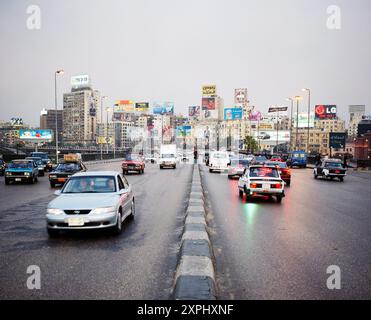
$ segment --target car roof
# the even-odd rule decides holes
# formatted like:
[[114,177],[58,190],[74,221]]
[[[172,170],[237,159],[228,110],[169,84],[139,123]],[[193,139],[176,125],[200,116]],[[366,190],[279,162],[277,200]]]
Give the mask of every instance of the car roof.
[[89,176],[113,176],[120,175],[120,172],[114,171],[89,171],[87,172],[80,172],[75,174],[74,177]]
[[24,161],[29,162],[30,162],[34,160],[28,159],[15,159],[11,161],[14,162],[26,162]]
[[250,168],[272,168],[276,169],[278,168],[274,165],[252,165],[248,168],[252,169]]

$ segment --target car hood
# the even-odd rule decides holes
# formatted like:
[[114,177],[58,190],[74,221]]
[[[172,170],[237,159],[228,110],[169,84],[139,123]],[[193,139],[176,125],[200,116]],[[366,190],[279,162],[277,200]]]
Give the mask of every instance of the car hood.
[[9,168],[5,171],[10,172],[31,172],[33,171],[32,168]]
[[115,206],[117,202],[119,197],[117,194],[99,194],[93,193],[95,194],[62,194],[54,200],[49,203],[48,208],[55,208],[71,210],[76,209],[93,209],[99,207]]

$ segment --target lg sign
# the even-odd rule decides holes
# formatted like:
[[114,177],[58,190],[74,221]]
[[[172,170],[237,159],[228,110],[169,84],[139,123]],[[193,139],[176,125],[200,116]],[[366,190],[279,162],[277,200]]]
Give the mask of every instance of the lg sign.
[[337,112],[337,106],[335,105],[317,105],[315,108],[315,118],[318,119],[331,119],[336,118]]

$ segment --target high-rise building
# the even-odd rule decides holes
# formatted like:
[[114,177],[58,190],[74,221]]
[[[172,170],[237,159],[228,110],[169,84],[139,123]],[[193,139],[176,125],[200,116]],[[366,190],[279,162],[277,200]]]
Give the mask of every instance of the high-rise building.
[[362,121],[362,117],[365,113],[365,105],[350,105],[349,108],[349,123],[348,136],[351,137],[356,137],[358,134],[358,124]]
[[[41,111],[40,118],[40,129],[44,130],[49,129],[53,131],[53,135],[55,138],[56,130],[56,121],[57,119],[58,137],[58,142],[62,142],[63,137],[62,132],[63,134],[63,110],[48,109],[44,109]],[[57,114],[57,118],[56,120],[56,116]]]
[[99,91],[91,89],[90,87],[86,87],[78,89],[74,88],[70,93],[65,93],[63,96],[63,141],[68,144],[79,144],[84,145],[95,144],[97,137],[96,133],[97,115],[98,109],[100,105],[100,95]]

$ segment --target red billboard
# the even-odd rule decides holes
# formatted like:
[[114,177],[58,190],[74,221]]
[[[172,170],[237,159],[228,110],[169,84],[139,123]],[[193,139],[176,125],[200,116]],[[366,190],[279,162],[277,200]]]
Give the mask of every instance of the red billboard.
[[316,120],[327,119],[333,119],[337,117],[337,106],[335,105],[316,105],[315,108],[315,118]]
[[202,98],[202,110],[214,110],[216,109],[215,102],[215,98]]

